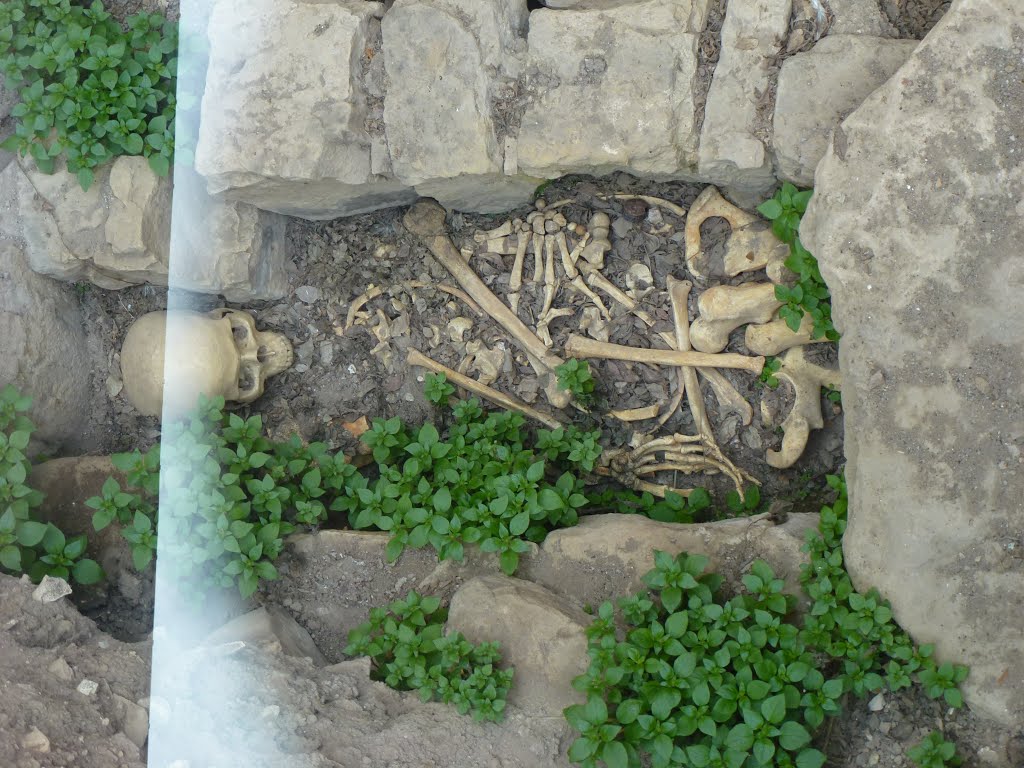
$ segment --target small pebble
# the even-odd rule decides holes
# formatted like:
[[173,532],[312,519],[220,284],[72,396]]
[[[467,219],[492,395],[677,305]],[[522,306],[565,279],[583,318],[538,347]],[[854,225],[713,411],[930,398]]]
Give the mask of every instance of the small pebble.
[[321,293],[320,289],[314,286],[308,285],[303,285],[296,289],[296,297],[301,301],[307,304],[311,304],[319,300]]
[[83,679],[77,687],[77,691],[87,696],[90,696],[96,693],[99,687],[97,682],[87,679]]
[[21,739],[21,744],[23,748],[28,750],[42,753],[46,753],[50,751],[50,743],[48,737],[36,728],[34,726],[30,732]]
[[70,666],[62,656],[51,662],[47,669],[48,671],[60,680],[70,681],[74,678],[73,671]]
[[880,693],[872,698],[868,703],[868,709],[872,712],[879,712],[884,708],[885,704],[884,694]]
[[280,707],[277,705],[269,705],[261,711],[261,718],[266,719],[275,718],[279,716],[280,712]]
[[333,362],[334,350],[333,343],[330,340],[321,342],[319,349],[320,359],[321,363],[325,366],[331,366]]
[[57,578],[46,575],[34,591],[32,596],[34,600],[43,603],[47,603],[54,602],[72,593],[72,590],[67,581],[61,578]]

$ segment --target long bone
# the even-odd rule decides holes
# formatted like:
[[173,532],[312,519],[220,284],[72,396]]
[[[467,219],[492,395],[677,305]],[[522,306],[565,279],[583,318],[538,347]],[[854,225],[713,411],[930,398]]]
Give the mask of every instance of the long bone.
[[510,292],[508,297],[510,306],[513,313],[517,313],[519,300],[519,294],[522,284],[522,276],[525,256],[529,242],[524,223],[520,223],[517,235],[517,247],[510,277],[509,288]]
[[444,374],[450,382],[508,410],[515,411],[536,420],[552,429],[556,429],[563,425],[552,416],[541,412],[524,403],[445,366],[424,355],[414,348],[409,348],[407,360],[409,366],[423,367],[435,373]]
[[804,315],[798,330],[794,332],[783,319],[779,318],[767,323],[756,325],[748,325],[745,331],[745,344],[750,351],[767,356],[775,356],[793,347],[815,343],[828,342],[827,338],[823,337],[816,339],[812,338],[814,324],[809,315]]
[[727,346],[730,334],[733,330],[746,323],[764,323],[774,317],[776,310],[784,303],[775,298],[775,287],[771,282],[759,283],[748,283],[737,286],[721,285],[706,289],[698,299],[699,318],[695,320],[690,330],[690,338],[694,348],[706,352],[719,352]]
[[[532,357],[531,361],[538,376],[550,385],[557,380],[553,370],[563,363],[562,359],[550,351],[544,344],[519,318],[511,309],[501,302],[464,260],[444,231],[445,209],[434,200],[422,199],[411,207],[403,219],[406,229],[423,242],[434,256],[487,314],[504,328],[518,345]],[[544,387],[552,405],[559,408],[566,407],[570,400],[570,393],[553,385]]]
[[625,200],[641,200],[651,205],[662,207],[679,217],[685,217],[687,212],[684,208],[664,199],[645,195],[629,194],[619,193],[621,194],[601,195],[597,195],[598,199],[606,200],[610,199]]
[[724,270],[726,275],[730,276],[767,267],[771,261],[784,261],[789,251],[788,246],[777,239],[769,228],[754,232],[751,226],[761,220],[755,215],[742,210],[726,201],[715,187],[709,185],[698,197],[690,207],[685,224],[685,258],[688,270],[698,278],[705,279],[709,277],[711,266],[702,252],[700,229],[703,222],[709,218],[718,217],[725,218],[731,228],[724,258]]
[[737,369],[759,374],[763,368],[764,357],[750,357],[733,353],[704,353],[700,352],[636,348],[593,340],[571,333],[565,345],[565,355],[573,357],[582,358],[611,359],[667,366],[686,366]]
[[[766,460],[770,466],[781,469],[792,466],[803,454],[811,430],[821,428],[824,424],[821,408],[821,387],[826,386],[841,389],[841,375],[839,371],[818,366],[806,360],[803,347],[799,346],[789,350],[783,357],[781,367],[773,375],[788,382],[794,389],[794,404],[789,414],[781,424],[784,434],[780,451],[768,450]],[[766,410],[762,402],[762,412]]]

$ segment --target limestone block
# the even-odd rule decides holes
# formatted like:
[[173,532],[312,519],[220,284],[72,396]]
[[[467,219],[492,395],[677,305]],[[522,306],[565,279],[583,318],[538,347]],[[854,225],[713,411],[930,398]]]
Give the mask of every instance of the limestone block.
[[[91,397],[90,372],[83,318],[72,288],[34,273],[18,244],[8,239],[0,239],[0,384],[12,383],[24,394],[33,396],[30,417],[37,427],[33,450],[54,450],[78,437],[88,415]],[[0,189],[5,179],[0,176]],[[14,162],[7,169],[18,167]]]
[[381,22],[386,72],[391,83],[385,98],[384,121],[393,172],[402,183],[416,187],[417,194],[434,198],[447,207],[478,211],[503,211],[528,201],[538,181],[505,176],[503,149],[491,111],[491,97],[501,70],[508,70],[525,47],[526,3],[522,0],[481,0],[473,5],[449,0],[398,0]]
[[[29,158],[10,163],[0,174],[0,204],[11,213],[0,220],[0,234],[20,241],[33,271],[68,282],[89,281],[108,290],[143,283],[168,285],[171,214],[171,180],[155,176],[142,157],[120,157],[109,166],[97,170],[91,189],[83,192],[75,176],[60,168],[53,175],[40,172]],[[289,287],[284,267],[286,218],[245,204],[208,196],[201,179],[190,168],[175,168],[179,246],[172,273],[175,286],[200,292],[222,294],[230,301],[242,302],[285,296]]]
[[530,79],[535,95],[523,116],[518,141],[518,161],[521,172],[550,178],[569,173],[602,174],[617,170],[662,177],[684,177],[695,172],[696,148],[693,96],[698,37],[707,16],[708,0],[651,0],[600,10],[536,10],[530,15],[529,48]]
[[319,667],[327,664],[326,660],[307,631],[295,621],[287,611],[277,606],[270,605],[256,609],[234,619],[208,635],[203,644],[212,647],[231,643],[240,642],[271,652],[280,652],[290,656],[310,658]]
[[721,33],[721,51],[708,94],[700,140],[698,169],[701,179],[725,188],[734,194],[749,196],[767,192],[775,183],[771,161],[767,148],[756,133],[759,105],[769,86],[768,64],[778,54],[788,32],[793,0],[753,0],[728,5]]
[[801,227],[801,239],[817,257],[833,295],[833,317],[843,336],[840,349],[850,510],[844,545],[848,568],[858,588],[877,587],[892,603],[896,618],[918,642],[935,642],[937,657],[971,666],[964,690],[971,709],[1009,725],[1024,722],[1024,633],[1021,500],[1024,496],[1024,385],[1019,374],[1024,366],[1021,243],[1024,239],[1024,168],[1020,159],[1024,112],[1024,6],[1014,0],[961,0],[952,6],[893,79],[883,85],[837,128],[829,151],[817,168],[814,198]]
[[898,32],[881,11],[879,0],[828,0],[828,5],[832,12],[834,20],[829,30],[829,35],[842,35],[851,34],[894,38],[898,37]]
[[773,147],[778,177],[804,187],[813,187],[815,166],[826,153],[831,131],[874,90],[892,76],[916,48],[918,41],[847,35],[830,35],[819,42],[809,51],[792,56],[783,63],[778,81],[774,118]]
[[572,680],[586,671],[589,663],[585,630],[590,618],[576,605],[540,586],[502,575],[477,577],[463,585],[454,595],[449,610],[448,629],[461,631],[472,643],[499,641],[503,664],[515,667],[513,683],[508,695],[509,702],[542,716],[559,717],[565,707],[585,701],[585,697],[571,687]]
[[674,554],[681,552],[706,555],[710,559],[709,568],[736,584],[749,563],[758,558],[766,560],[786,583],[788,592],[800,596],[799,565],[807,559],[801,552],[806,530],[817,526],[817,514],[792,514],[784,525],[775,525],[766,515],[701,524],[678,524],[658,522],[641,516],[610,514],[584,517],[575,527],[554,531],[548,535],[537,554],[523,562],[520,575],[561,595],[571,596],[580,602],[595,605],[646,589],[640,577],[654,567],[654,550],[662,550]]
[[210,52],[196,155],[196,169],[206,178],[211,194],[223,192],[229,199],[245,201],[267,210],[315,219],[363,212],[408,201],[413,193],[397,181],[374,183],[370,160],[371,139],[363,124],[368,108],[357,76],[372,24],[382,11],[381,3],[360,1],[279,3],[272,0],[219,0],[212,10],[208,30]]

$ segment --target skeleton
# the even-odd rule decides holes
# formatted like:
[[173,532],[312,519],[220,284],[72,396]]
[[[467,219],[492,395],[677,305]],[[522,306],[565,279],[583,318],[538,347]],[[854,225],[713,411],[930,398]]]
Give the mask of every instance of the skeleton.
[[792,347],[829,341],[824,336],[817,339],[812,338],[813,326],[813,320],[805,314],[797,331],[791,330],[784,319],[779,318],[766,323],[755,325],[748,325],[745,331],[745,343],[748,349],[754,353],[769,356],[776,356]]
[[688,213],[685,228],[685,258],[688,270],[695,276],[702,279],[710,277],[712,266],[702,252],[700,229],[703,222],[712,217],[725,218],[732,230],[726,245],[726,253],[724,259],[724,273],[731,277],[747,271],[753,271],[768,267],[770,280],[773,275],[781,277],[780,270],[789,253],[788,246],[777,239],[769,229],[753,229],[760,226],[761,219],[728,203],[713,186],[709,186],[695,200]]
[[[204,314],[181,310],[149,313],[139,318],[128,331],[121,350],[121,367],[125,394],[139,412],[160,417],[162,411],[171,419],[185,415],[194,408],[200,395],[221,396],[228,402],[249,403],[262,395],[266,379],[289,368],[293,360],[292,346],[283,334],[257,331],[253,317],[246,312],[222,308]],[[168,372],[173,386],[170,392],[165,392],[165,357],[173,362],[173,371]]]
[[[793,388],[795,400],[790,412],[781,424],[784,434],[780,451],[767,450],[766,462],[774,468],[786,468],[792,466],[803,453],[811,430],[821,428],[824,424],[821,408],[821,387],[826,386],[837,390],[841,388],[841,376],[839,371],[821,367],[806,360],[803,346],[799,346],[789,350],[782,358],[781,366],[774,376],[788,382]],[[773,421],[762,401],[762,414],[766,423]]]

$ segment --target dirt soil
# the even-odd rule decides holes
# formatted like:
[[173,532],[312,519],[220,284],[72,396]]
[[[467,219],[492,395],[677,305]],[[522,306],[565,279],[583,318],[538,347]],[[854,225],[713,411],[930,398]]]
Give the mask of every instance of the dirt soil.
[[901,38],[912,39],[922,39],[938,22],[949,8],[952,0],[881,0],[881,8],[889,20],[899,32]]

